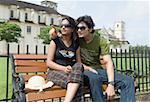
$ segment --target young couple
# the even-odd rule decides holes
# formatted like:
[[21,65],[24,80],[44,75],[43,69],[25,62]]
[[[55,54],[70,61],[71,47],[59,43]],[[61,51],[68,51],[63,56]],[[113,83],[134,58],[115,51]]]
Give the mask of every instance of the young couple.
[[[84,102],[83,89],[83,78],[88,78],[88,80],[91,92],[93,102],[102,102],[106,101],[104,99],[103,92],[101,87],[103,83],[108,83],[108,86],[106,90],[107,98],[110,99],[115,95],[115,91],[114,88],[118,88],[121,89],[121,97],[120,101],[123,102],[135,102],[134,82],[132,78],[128,76],[127,76],[114,72],[114,68],[113,63],[109,54],[109,46],[104,38],[102,38],[96,35],[94,31],[94,23],[91,17],[89,16],[82,16],[77,19],[77,24],[72,17],[66,17],[62,19],[61,26],[61,36],[52,39],[50,43],[49,48],[47,60],[47,65],[51,68],[48,72],[48,80],[53,81],[55,84],[67,89],[66,96],[64,102]],[[100,59],[100,55],[103,59],[103,61],[105,65],[105,69],[101,65]]]

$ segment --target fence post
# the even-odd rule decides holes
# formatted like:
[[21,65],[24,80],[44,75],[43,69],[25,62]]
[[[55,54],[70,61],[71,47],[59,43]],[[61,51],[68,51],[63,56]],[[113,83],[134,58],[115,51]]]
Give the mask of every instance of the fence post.
[[[137,46],[136,48],[137,60],[137,65],[138,71],[138,75],[140,75],[140,57],[139,59],[140,55],[139,54],[140,52]],[[140,78],[138,76],[138,82],[140,83],[139,86],[140,84],[139,89],[139,93],[141,90],[140,86],[141,86]]]
[[46,45],[44,45],[44,54],[46,54]]
[[36,44],[35,49],[35,54],[38,54],[38,46]]
[[[126,71],[128,69],[127,58],[127,53],[128,55],[126,48],[125,51],[123,55],[124,55],[124,65]],[[130,56],[129,59],[130,60],[131,60]],[[130,69],[131,69],[131,68],[130,67]]]
[[[148,66],[150,66],[150,48],[148,51],[148,55],[149,57],[148,59],[149,61],[148,60],[149,64]],[[148,74],[150,74],[150,67],[147,69],[149,69],[148,73],[149,72]],[[149,82],[147,83],[150,83],[150,79],[149,77]]]
[[20,47],[18,43],[17,49],[17,53],[20,54]]
[[116,66],[116,69],[118,69],[118,52],[116,48],[115,52],[116,50],[115,54],[115,58],[116,62],[115,60],[116,64],[115,62]]
[[[148,76],[147,78],[148,74],[148,62],[147,64],[148,58],[148,50],[145,50],[145,62],[146,74],[146,91],[148,91]],[[149,72],[149,74],[150,74],[150,73]]]
[[6,77],[6,102],[9,100],[7,100],[8,98],[8,88],[9,76],[9,44],[7,44],[7,64]]
[[27,49],[26,52],[27,50],[26,54],[29,54],[29,45],[26,46]]

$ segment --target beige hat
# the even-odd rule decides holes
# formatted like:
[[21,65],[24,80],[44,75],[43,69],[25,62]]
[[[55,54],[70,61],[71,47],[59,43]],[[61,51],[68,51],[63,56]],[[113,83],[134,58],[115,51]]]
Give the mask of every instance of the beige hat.
[[28,82],[25,86],[25,88],[36,90],[43,91],[43,89],[47,88],[52,87],[54,83],[51,81],[49,81],[46,83],[44,78],[41,76],[32,76],[28,81]]

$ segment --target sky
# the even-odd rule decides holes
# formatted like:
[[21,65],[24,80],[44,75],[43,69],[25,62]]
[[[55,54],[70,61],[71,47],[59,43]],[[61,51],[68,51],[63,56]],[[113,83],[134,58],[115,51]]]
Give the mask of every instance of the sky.
[[[93,19],[95,23],[95,28],[101,28],[105,27],[106,29],[111,28],[113,29],[114,23],[118,21],[124,21],[125,23],[125,39],[132,45],[149,45],[150,47],[150,0],[49,0],[57,3],[57,11],[62,14],[71,16],[72,17],[76,19],[80,16],[86,15],[90,15]],[[43,0],[21,0],[24,1],[39,4]]]

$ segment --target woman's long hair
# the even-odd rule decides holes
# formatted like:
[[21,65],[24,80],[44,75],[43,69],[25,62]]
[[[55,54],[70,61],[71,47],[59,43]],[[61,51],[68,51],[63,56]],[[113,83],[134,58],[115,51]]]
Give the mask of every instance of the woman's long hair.
[[72,17],[66,16],[62,19],[62,21],[66,19],[69,23],[70,24],[72,29],[73,29],[72,36],[71,37],[73,41],[72,43],[75,45],[73,46],[78,45],[79,45],[79,38],[77,32],[77,28],[76,30],[77,26],[76,22]]

